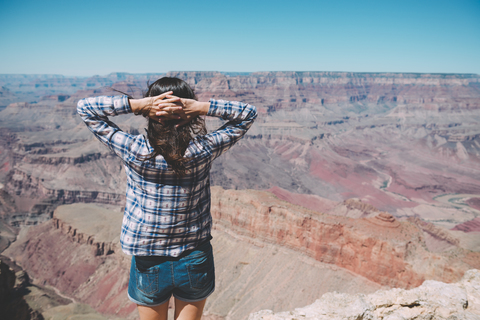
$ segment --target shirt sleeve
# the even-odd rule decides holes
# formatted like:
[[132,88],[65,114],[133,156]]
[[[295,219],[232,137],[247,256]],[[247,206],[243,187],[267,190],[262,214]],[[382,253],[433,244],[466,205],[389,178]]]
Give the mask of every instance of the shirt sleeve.
[[127,96],[100,96],[81,99],[77,105],[77,112],[85,123],[90,131],[105,145],[113,151],[126,162],[129,155],[128,150],[134,140],[134,136],[124,132],[114,123],[109,120],[107,116],[114,116],[124,114],[132,113],[132,111]]
[[257,116],[256,106],[240,102],[219,100],[210,99],[210,106],[207,115],[220,118],[227,121],[224,125],[215,131],[203,137],[204,145],[210,155],[212,160],[218,157],[223,153],[228,150],[243,137],[252,125]]

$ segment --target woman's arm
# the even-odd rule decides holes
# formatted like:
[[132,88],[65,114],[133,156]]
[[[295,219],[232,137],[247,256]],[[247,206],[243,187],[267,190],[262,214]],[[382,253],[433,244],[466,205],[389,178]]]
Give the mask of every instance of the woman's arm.
[[124,158],[126,146],[130,145],[132,138],[121,130],[117,125],[108,119],[109,116],[114,116],[124,114],[132,113],[132,111],[127,96],[100,96],[81,99],[77,105],[77,112],[85,123],[88,129],[104,144],[109,147],[118,155]]
[[242,138],[251,126],[257,116],[257,112],[255,106],[240,102],[232,101],[216,100],[212,99],[208,102],[200,102],[189,99],[181,99],[179,103],[183,108],[179,113],[184,120],[180,125],[185,124],[193,118],[199,115],[205,115],[220,118],[227,121],[224,125],[215,131],[203,137],[202,142],[203,146],[200,151],[209,154],[212,160],[220,155],[227,150]]
[[228,150],[243,137],[253,124],[253,123],[257,116],[257,111],[255,106],[245,103],[234,101],[227,101],[210,99],[210,106],[207,115],[220,118],[227,121],[224,125],[215,131],[205,136],[212,146],[210,151],[212,154],[212,159],[216,158]]
[[135,136],[129,134],[122,131],[116,124],[109,120],[108,116],[113,116],[130,113],[141,114],[158,119],[154,112],[159,110],[163,110],[168,113],[170,118],[179,118],[173,113],[182,107],[176,104],[180,99],[175,97],[164,99],[173,92],[168,92],[158,96],[139,99],[130,99],[126,96],[103,96],[81,99],[77,105],[77,111],[89,129],[100,141],[111,149],[125,161],[128,156],[128,152]]

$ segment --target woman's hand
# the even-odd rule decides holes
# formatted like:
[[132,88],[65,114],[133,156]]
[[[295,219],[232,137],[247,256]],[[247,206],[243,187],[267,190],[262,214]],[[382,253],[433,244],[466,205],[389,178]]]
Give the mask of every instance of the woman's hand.
[[182,110],[182,106],[179,102],[181,99],[177,97],[170,95],[174,92],[170,91],[157,96],[152,97],[148,97],[141,99],[129,99],[130,105],[133,113],[137,115],[141,114],[152,119],[156,121],[178,119],[182,118],[176,113]]
[[[176,106],[181,106],[181,109],[175,110],[173,114],[177,115],[184,120],[177,124],[177,127],[183,126],[199,115],[206,115],[209,109],[210,103],[208,102],[201,102],[191,99],[179,98],[175,96],[171,95],[167,95],[167,98],[170,99],[178,98],[180,100],[175,102]],[[157,112],[156,115],[162,117],[163,113],[161,112]]]

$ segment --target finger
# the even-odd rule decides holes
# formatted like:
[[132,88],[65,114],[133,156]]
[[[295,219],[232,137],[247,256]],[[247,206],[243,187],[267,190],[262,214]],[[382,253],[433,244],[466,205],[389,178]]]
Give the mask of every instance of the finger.
[[166,103],[168,104],[162,104],[156,105],[151,109],[155,112],[166,111],[174,110],[172,111],[177,111],[182,110],[182,107],[176,104],[172,103]]
[[166,107],[161,109],[161,111],[159,111],[155,114],[158,115],[161,113],[164,114],[175,114],[177,112],[182,110],[182,108],[177,106],[173,106],[175,107]]
[[168,95],[174,94],[173,93],[173,91],[169,91],[164,93],[163,93],[158,96],[158,98],[163,99]]
[[180,107],[176,105],[173,107],[168,108],[168,110],[165,110],[170,112],[173,113],[179,112],[184,109],[181,108],[183,107]]
[[182,107],[184,103],[183,100],[185,100],[181,98],[176,96],[170,95],[169,95],[165,98],[170,99],[174,99],[175,103],[179,105],[182,105]]
[[161,100],[163,101],[159,101],[154,104],[153,107],[160,109],[166,108],[168,107],[183,108],[183,106],[177,101],[178,102],[173,102],[165,100]]
[[162,112],[164,111],[156,113],[156,117],[159,117],[168,120],[180,120],[181,118],[178,114],[174,114],[167,112]]
[[174,97],[172,98],[160,100],[157,100],[156,103],[159,104],[176,103],[180,101],[180,98],[176,97]]

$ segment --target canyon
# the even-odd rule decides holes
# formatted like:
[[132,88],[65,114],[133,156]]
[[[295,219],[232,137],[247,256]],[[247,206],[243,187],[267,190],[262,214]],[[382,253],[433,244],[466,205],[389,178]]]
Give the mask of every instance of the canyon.
[[[168,76],[183,77],[194,89],[200,101],[216,98],[244,101],[258,106],[259,117],[247,136],[230,151],[218,159],[212,169],[212,214],[215,222],[213,243],[217,267],[217,290],[207,302],[204,319],[247,319],[250,313],[268,309],[278,312],[306,306],[330,291],[348,294],[367,294],[390,288],[413,289],[427,281],[458,282],[469,269],[480,269],[480,81],[479,75],[312,72],[265,72],[242,74],[211,72],[169,72]],[[100,317],[136,318],[135,308],[126,298],[129,258],[119,251],[118,240],[126,180],[121,162],[94,138],[75,113],[76,101],[82,97],[123,92],[140,98],[147,83],[163,75],[114,73],[104,77],[74,78],[60,76],[0,75],[0,248],[13,269],[26,271],[31,278],[30,292],[49,291],[50,302],[43,307],[27,294],[24,299],[36,307],[28,312],[50,316],[57,312]],[[142,132],[145,121],[142,117],[120,116],[113,120],[125,131],[135,134]],[[210,130],[220,126],[219,120],[206,119]]]
[[[212,215],[216,222],[212,241],[216,261],[217,289],[207,302],[205,318],[245,319],[252,312],[267,308],[280,311],[311,303],[323,294],[333,291],[349,294],[372,293],[383,288],[415,288],[429,278],[451,282],[460,280],[467,270],[480,267],[480,253],[462,249],[457,242],[455,249],[442,253],[432,253],[426,248],[424,231],[413,221],[399,221],[385,213],[369,218],[348,218],[318,213],[280,200],[270,192],[249,190],[237,191],[214,187],[212,191]],[[75,203],[57,207],[51,219],[33,226],[22,228],[17,240],[3,252],[25,269],[33,279],[33,285],[53,287],[75,300],[66,305],[82,304],[90,306],[100,313],[130,319],[136,316],[135,306],[126,297],[130,258],[121,252],[118,242],[122,216],[121,207],[95,203]],[[65,307],[61,303],[43,311],[50,314]],[[362,203],[350,203],[344,207],[363,209]],[[303,293],[292,296],[291,291]]]

